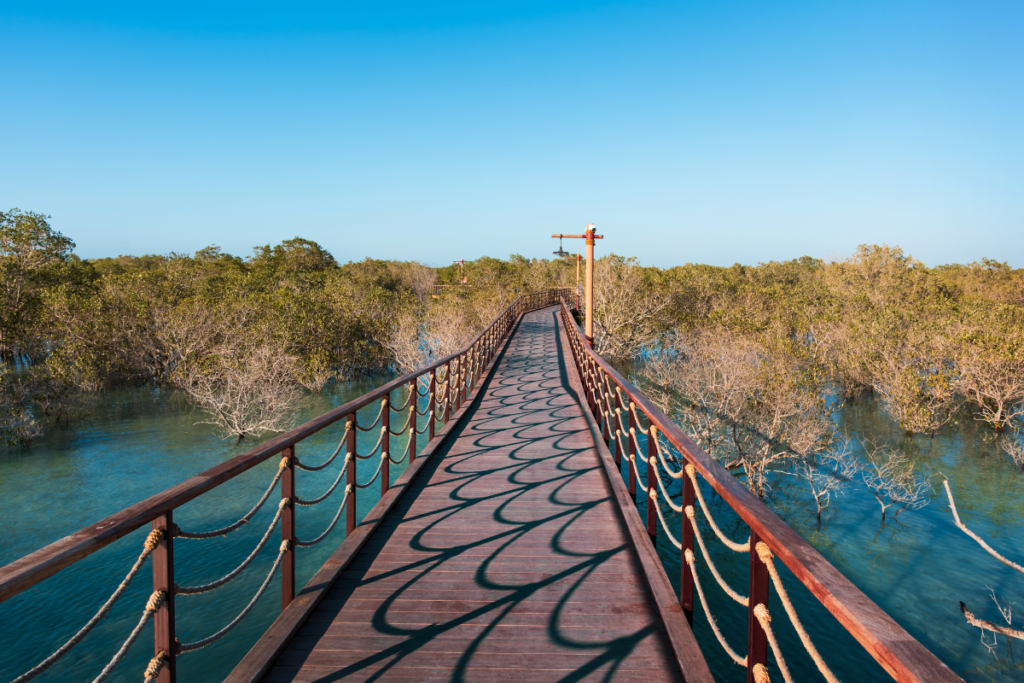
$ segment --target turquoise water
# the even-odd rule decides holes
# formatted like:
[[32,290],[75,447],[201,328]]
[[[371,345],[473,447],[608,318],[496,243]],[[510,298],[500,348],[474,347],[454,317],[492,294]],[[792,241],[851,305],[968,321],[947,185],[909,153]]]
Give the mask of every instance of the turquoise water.
[[[18,449],[0,450],[0,496],[6,512],[0,517],[0,566],[254,447],[259,441],[223,440],[207,425],[194,424],[204,418],[173,391],[137,387],[106,392],[86,421],[67,427],[51,427],[29,452]],[[38,663],[75,633],[117,587],[141,550],[149,525],[0,605],[0,681],[8,681]],[[93,680],[138,621],[153,585],[149,561],[111,613],[81,644],[38,680]],[[251,566],[235,580],[210,594],[179,597],[176,604],[178,640],[187,644],[218,631],[243,609],[265,578],[279,547],[277,531]],[[279,493],[275,492],[249,525],[223,538],[175,541],[175,574],[178,585],[206,584],[236,567],[261,538],[274,514]],[[255,608],[230,634],[208,648],[184,655],[178,660],[180,681],[221,681],[280,612],[280,579],[276,576]],[[229,524],[244,515],[265,491],[277,469],[276,457],[175,511],[175,522],[185,530],[210,530]],[[321,505],[298,508],[296,533],[300,539],[316,538],[336,514],[344,490],[341,486]],[[299,423],[363,394],[385,380],[376,380],[337,387],[307,398]],[[301,588],[344,538],[344,518],[323,543],[297,551],[297,585]],[[152,626],[148,626],[109,681],[138,681],[153,651]],[[317,465],[333,452],[344,429],[343,421],[297,445],[299,460]],[[304,498],[317,497],[331,485],[342,463],[341,456],[324,472],[297,472],[297,494]],[[358,491],[357,509],[360,520],[379,498],[379,483]],[[359,462],[359,481],[366,482],[376,469],[376,458]],[[359,434],[361,449],[369,449],[378,433]],[[376,415],[376,406],[360,411],[362,423],[368,424]],[[392,482],[405,470],[405,464],[390,467]],[[392,437],[392,451],[398,453],[406,437]],[[396,428],[406,420],[393,416]]]
[[[1024,643],[1016,641],[1008,647],[1004,636],[992,650],[982,644],[980,631],[968,625],[959,610],[960,599],[980,618],[1005,625],[990,594],[993,590],[1003,606],[1015,602],[1014,625],[1019,629],[1024,620],[1024,576],[996,561],[954,525],[941,480],[948,477],[962,521],[1010,559],[1024,560],[1024,477],[994,443],[990,430],[969,421],[934,437],[905,437],[870,399],[847,406],[835,417],[851,436],[868,436],[903,448],[930,476],[933,488],[926,508],[903,513],[893,522],[891,507],[883,527],[879,504],[859,480],[853,483],[832,505],[819,531],[812,498],[793,483],[776,482],[768,504],[871,599],[966,681],[1010,683],[1024,681]],[[781,563],[776,561],[795,606],[815,644],[837,676],[843,681],[892,680]],[[728,598],[717,585],[698,553],[698,572],[712,611],[731,646],[742,656],[746,650],[746,609]],[[796,680],[822,680],[795,633],[773,588],[769,606],[784,655]],[[738,593],[748,594],[748,557],[726,549],[704,522],[701,532],[723,577]],[[719,647],[700,606],[696,608],[694,631],[718,681],[744,681],[744,673]],[[701,489],[722,529],[735,540],[744,541],[749,533],[732,510],[705,483]],[[678,591],[680,569],[679,551],[661,536],[657,549]],[[679,529],[679,514],[669,516],[669,524]],[[772,680],[783,680],[773,666]]]
[[[1020,508],[1024,479],[992,442],[990,432],[969,422],[935,437],[905,439],[870,400],[845,407],[836,417],[851,434],[869,435],[898,444],[935,475],[930,505],[880,526],[880,508],[861,483],[854,484],[836,501],[819,532],[809,497],[793,485],[777,485],[769,504],[885,611],[968,681],[1024,681],[1024,642],[1008,649],[1002,636],[992,653],[958,612],[959,599],[982,618],[999,621],[990,589],[1005,603],[1017,599],[1016,626],[1024,613],[1024,578],[990,557],[954,526],[941,487],[940,472],[949,478],[964,522],[1011,558],[1024,559],[1024,511]],[[86,421],[69,427],[52,427],[30,452],[0,449],[0,564],[7,563],[254,446],[220,439],[175,392],[141,388],[107,392]],[[116,587],[139,552],[147,531],[142,529],[0,605],[0,681],[10,680],[48,655],[76,631]],[[152,586],[148,563],[111,615],[63,661],[38,680],[92,680],[138,620]],[[217,631],[241,611],[264,578],[277,551],[273,540],[243,576],[209,595],[178,598],[178,638],[186,643]],[[812,637],[842,681],[888,680],[886,674],[783,567],[784,580]],[[280,611],[279,580],[275,579],[251,615],[221,642],[179,658],[179,680],[201,682],[222,680]],[[210,582],[236,566],[258,541],[274,512],[270,502],[247,527],[227,537],[203,541],[176,540],[176,577],[180,585]],[[240,518],[265,490],[277,467],[275,458],[176,511],[175,522],[189,531],[216,528]],[[728,599],[704,568],[701,581],[723,632],[740,654],[746,651],[746,610]],[[819,680],[774,595],[769,605],[795,680]],[[698,606],[694,628],[716,677],[722,681],[744,681],[744,672],[724,655]],[[747,559],[721,547],[705,524],[704,535],[725,578],[741,593],[747,593]],[[309,399],[299,420],[308,419],[365,392],[383,380],[339,386]],[[299,538],[313,538],[325,528],[341,503],[339,492],[317,507],[298,509]],[[303,585],[344,537],[342,523],[322,545],[298,551],[298,585]],[[149,626],[110,681],[137,681],[152,652],[152,630]],[[344,428],[338,424],[299,445],[299,458],[315,463],[331,454]],[[298,494],[309,499],[326,490],[336,475],[340,460],[322,473],[298,473]],[[733,513],[705,487],[704,492],[724,530],[738,540],[746,534]],[[657,546],[671,578],[678,583],[679,553],[663,538]],[[380,495],[376,484],[359,492],[359,517],[365,514]],[[360,482],[370,478],[377,463],[360,461]],[[404,466],[392,467],[392,480],[398,477]],[[366,423],[377,411],[365,409]]]

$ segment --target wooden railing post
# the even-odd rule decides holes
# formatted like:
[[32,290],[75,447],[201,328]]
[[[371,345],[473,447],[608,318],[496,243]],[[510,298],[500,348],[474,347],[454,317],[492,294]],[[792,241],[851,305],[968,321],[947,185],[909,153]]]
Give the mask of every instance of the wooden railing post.
[[357,524],[356,515],[356,509],[357,477],[356,473],[357,421],[357,414],[353,412],[347,416],[347,425],[349,429],[346,447],[348,460],[346,478],[346,486],[351,487],[347,503],[346,518],[346,537],[350,536]]
[[646,506],[647,512],[646,516],[647,530],[652,542],[656,544],[657,534],[657,507],[658,483],[655,478],[658,476],[657,445],[654,428],[652,424],[647,444],[647,476],[646,487],[647,499]]
[[435,422],[436,396],[437,380],[436,382],[437,368],[431,372],[430,378],[428,402],[427,408],[428,422],[428,439],[433,440],[435,433]]
[[176,683],[176,666],[177,642],[175,636],[173,549],[173,512],[169,512],[153,521],[151,528],[163,531],[162,537],[152,554],[153,580],[154,591],[164,591],[166,598],[153,617],[154,627],[154,655],[158,656],[163,653],[164,663],[156,679],[157,683]]
[[456,371],[455,372],[456,381],[460,385],[456,387],[455,402],[455,409],[457,413],[462,406],[462,376],[464,371],[463,364],[463,356],[460,355],[455,362]]
[[[630,403],[627,418],[627,422],[629,430],[628,439],[628,456],[635,456],[637,452],[636,425],[635,410],[631,401]],[[621,456],[616,452],[616,465],[621,469]]]
[[281,523],[281,540],[289,542],[289,548],[285,552],[282,558],[281,569],[281,588],[282,610],[288,607],[294,598],[295,592],[295,507],[294,503],[295,495],[295,446],[284,449],[281,454],[282,462],[287,463],[282,471],[281,482],[281,496],[283,500],[289,501],[282,510]]
[[621,401],[621,396],[617,390],[615,393],[615,408],[617,412],[614,415],[615,422],[612,431],[615,436],[615,442],[614,457],[616,463],[620,462],[622,453],[621,439],[614,433],[618,430],[621,423],[621,410],[622,406]]
[[[694,484],[688,475],[684,474],[682,478],[683,484],[682,506],[685,512],[681,515],[681,532],[682,546],[681,553],[684,558],[688,549],[692,554],[694,547],[694,531],[685,511],[688,506],[695,506],[695,497]],[[681,564],[681,577],[680,604],[689,623],[692,628],[693,622],[693,599],[694,579],[687,562],[684,560]],[[684,460],[684,468],[687,461]]]
[[390,481],[389,467],[390,463],[390,416],[391,410],[390,393],[387,393],[382,400],[382,418],[381,423],[382,431],[381,454],[381,496],[387,493]]
[[410,427],[410,431],[408,447],[409,460],[410,464],[415,460],[416,452],[416,440],[418,425],[418,378],[414,378],[410,383],[410,390],[412,394],[410,398],[410,410],[412,411],[409,419]]
[[446,370],[445,399],[445,403],[443,415],[443,425],[447,425],[450,419],[451,407],[451,401],[453,381],[452,372],[452,364],[450,360],[446,364]]
[[747,683],[755,683],[754,672],[754,665],[759,664],[767,665],[767,654],[768,648],[767,637],[755,615],[754,611],[757,605],[764,604],[767,608],[769,593],[769,573],[767,567],[761,560],[756,551],[756,546],[759,540],[757,534],[751,530],[750,541],[750,576],[748,622],[747,679]]

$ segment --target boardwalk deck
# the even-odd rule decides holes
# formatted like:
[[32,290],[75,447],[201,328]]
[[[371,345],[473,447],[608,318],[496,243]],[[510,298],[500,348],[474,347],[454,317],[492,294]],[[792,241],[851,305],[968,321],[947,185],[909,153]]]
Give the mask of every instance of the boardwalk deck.
[[473,411],[440,450],[433,455],[309,619],[287,645],[263,681],[414,680],[511,681],[680,680],[679,669],[583,413],[568,387],[566,360],[561,352],[554,308],[527,313]]

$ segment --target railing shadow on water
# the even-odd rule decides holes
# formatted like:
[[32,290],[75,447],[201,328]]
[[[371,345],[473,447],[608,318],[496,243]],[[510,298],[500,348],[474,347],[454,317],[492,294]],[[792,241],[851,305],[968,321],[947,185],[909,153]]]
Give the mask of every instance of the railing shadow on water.
[[[502,629],[518,607],[539,596],[555,603],[544,627],[549,644],[591,656],[561,680],[579,680],[599,670],[610,678],[618,667],[657,627],[648,624],[629,634],[608,639],[578,639],[559,623],[581,585],[611,560],[629,555],[630,546],[624,543],[594,551],[573,550],[572,537],[586,532],[572,527],[596,507],[613,502],[607,493],[581,501],[566,500],[565,491],[583,477],[600,472],[601,466],[593,463],[593,446],[573,444],[573,437],[590,434],[580,424],[575,400],[568,394],[564,358],[548,333],[537,348],[511,347],[501,368],[491,380],[487,405],[480,396],[471,422],[459,426],[445,450],[439,451],[418,475],[418,482],[391,514],[406,524],[427,523],[409,538],[407,552],[426,555],[372,575],[368,565],[351,578],[356,584],[346,593],[398,578],[402,583],[387,586],[388,596],[372,614],[373,635],[399,637],[403,640],[318,679],[332,682],[371,668],[378,678],[435,640],[470,624],[479,625],[479,632],[463,645],[450,680],[464,680],[485,639],[505,633]],[[449,563],[463,559],[476,565],[473,587],[498,594],[481,606],[456,613],[442,622],[422,625],[403,624],[397,604],[425,581],[430,581]],[[570,560],[567,566],[535,580],[501,580],[500,562],[516,543],[536,531],[552,536],[547,546],[552,555]],[[481,513],[498,527],[481,531],[479,538],[453,545],[430,539],[435,534],[442,539],[455,528],[472,529]],[[521,505],[539,492],[555,510],[524,520]],[[307,630],[308,635],[322,635],[344,607],[343,601],[334,601],[335,609],[323,614],[321,630]],[[432,488],[440,491],[441,501],[432,498],[432,509],[418,514],[415,509],[421,493],[431,497]],[[394,540],[398,525],[386,531],[378,530],[373,542],[378,550]],[[515,361],[516,352],[526,352],[530,361]],[[498,544],[482,557],[474,551]],[[524,386],[522,374],[538,375]],[[531,323],[523,322],[519,332],[529,333]],[[573,461],[586,452],[583,467]],[[553,454],[537,456],[537,450],[553,450]],[[455,443],[461,445],[458,454],[450,453]],[[497,465],[493,462],[495,454],[503,458]]]
[[[382,493],[388,491],[391,481],[390,467],[414,460],[419,444],[414,435],[424,434],[430,440],[472,394],[483,373],[524,312],[557,303],[565,289],[520,296],[463,350],[370,392],[226,462],[0,568],[0,603],[19,595],[125,537],[140,538],[144,526],[152,526],[140,553],[127,552],[136,561],[131,570],[94,566],[106,575],[128,571],[128,576],[77,634],[71,629],[48,658],[41,652],[36,665],[13,680],[24,683],[49,670],[94,632],[121,599],[136,598],[144,565],[151,562],[153,590],[144,606],[136,604],[142,616],[95,680],[106,680],[136,642],[149,621],[153,621],[154,655],[146,666],[145,679],[169,683],[176,679],[177,656],[213,644],[245,620],[278,573],[280,577],[282,610],[295,598],[297,548],[315,544],[329,537],[335,528],[344,528],[346,536],[354,530],[365,505],[357,506],[358,490],[379,481]],[[276,510],[270,525],[253,552],[223,579],[195,587],[191,594],[201,594],[225,585],[261,563],[255,559],[263,548],[277,549],[277,555],[255,596],[224,628],[194,642],[182,644],[175,635],[175,597],[183,592],[174,577],[174,541],[191,537],[174,523],[174,511],[275,457],[280,456],[272,481],[255,507],[243,518],[223,529],[190,534],[197,539],[220,537],[246,527],[264,507]],[[297,470],[319,472],[327,463],[310,466],[295,446],[329,426],[344,421],[346,431],[328,464],[344,452],[343,467],[326,493],[304,501],[295,491]],[[296,507],[325,501],[336,492],[345,498],[322,535],[304,539],[296,536]],[[370,454],[359,452],[366,439],[360,437],[359,411],[369,407],[378,416],[364,431],[380,430]],[[408,410],[408,419],[396,433],[391,426],[392,412]],[[101,602],[103,598],[86,590],[64,599]],[[372,464],[377,457],[373,478],[360,484],[357,475],[369,469],[359,462]],[[77,649],[99,668],[102,662],[91,648]],[[391,436],[397,436],[402,455],[390,453]],[[280,540],[272,539],[273,530],[280,524]],[[421,412],[421,397],[428,398]]]

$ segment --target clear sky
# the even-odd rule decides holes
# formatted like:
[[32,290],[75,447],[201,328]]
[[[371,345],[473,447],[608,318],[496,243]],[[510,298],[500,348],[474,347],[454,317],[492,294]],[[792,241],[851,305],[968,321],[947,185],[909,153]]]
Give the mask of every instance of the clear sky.
[[551,232],[579,232],[592,221],[606,237],[600,251],[638,256],[645,265],[754,263],[802,256],[843,257],[862,243],[896,244],[930,265],[991,257],[1024,267],[1024,4],[1018,0],[802,2],[555,2],[494,0],[454,3],[372,1],[323,3],[199,2],[0,2],[0,206],[50,213],[53,225],[76,241],[81,257],[194,251],[212,243],[243,256],[254,246],[299,236],[319,241],[342,262],[372,256],[444,265],[460,258],[551,255]]

